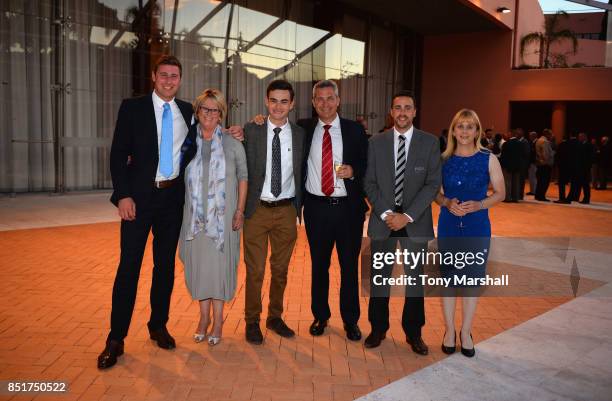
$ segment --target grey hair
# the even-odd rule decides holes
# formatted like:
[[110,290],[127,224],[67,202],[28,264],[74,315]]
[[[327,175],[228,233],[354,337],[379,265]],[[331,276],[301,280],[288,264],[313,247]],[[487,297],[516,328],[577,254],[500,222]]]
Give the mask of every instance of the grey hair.
[[315,93],[317,89],[330,87],[334,89],[334,92],[335,96],[339,97],[339,92],[338,87],[335,81],[326,79],[325,80],[321,80],[316,83],[313,87],[313,98],[315,97]]

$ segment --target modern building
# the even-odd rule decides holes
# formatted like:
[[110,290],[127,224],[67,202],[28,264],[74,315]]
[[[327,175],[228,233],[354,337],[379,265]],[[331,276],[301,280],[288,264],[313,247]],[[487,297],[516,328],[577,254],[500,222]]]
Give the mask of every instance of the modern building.
[[[117,110],[122,98],[148,93],[151,89],[150,70],[153,61],[162,53],[173,53],[183,62],[182,99],[192,100],[206,87],[217,87],[226,93],[230,108],[226,124],[243,124],[264,110],[263,96],[267,83],[280,76],[296,83],[296,107],[291,119],[311,116],[313,112],[310,102],[312,83],[324,78],[336,79],[340,83],[342,116],[366,119],[371,134],[383,129],[392,93],[401,88],[413,90],[417,97],[418,127],[439,134],[457,110],[465,106],[477,110],[485,126],[501,132],[518,125],[532,130],[551,126],[558,137],[573,129],[587,130],[592,135],[610,134],[612,106],[611,54],[599,55],[600,65],[577,68],[519,68],[538,59],[536,54],[520,51],[520,39],[527,33],[540,30],[545,20],[537,0],[434,0],[430,1],[300,0],[83,0],[12,0],[0,2],[0,192],[62,191],[110,188],[109,152]],[[580,51],[571,65],[589,65],[578,57],[588,42],[602,41],[589,48],[607,49],[600,36],[582,36]],[[608,13],[599,17],[601,22],[609,20]]]

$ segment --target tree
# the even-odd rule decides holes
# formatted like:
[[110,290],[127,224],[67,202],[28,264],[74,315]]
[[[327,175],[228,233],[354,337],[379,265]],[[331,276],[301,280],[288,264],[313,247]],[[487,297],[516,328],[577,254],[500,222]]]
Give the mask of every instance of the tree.
[[[578,40],[576,34],[572,31],[568,29],[559,29],[561,19],[568,19],[569,15],[564,11],[558,11],[545,19],[544,28],[544,32],[531,32],[523,36],[520,43],[520,50],[521,58],[523,57],[528,46],[532,44],[539,44],[539,68],[545,68],[558,67],[567,65],[565,56],[568,53],[576,54],[578,47]],[[571,52],[561,53],[551,53],[551,45],[564,41],[570,41],[572,46]]]

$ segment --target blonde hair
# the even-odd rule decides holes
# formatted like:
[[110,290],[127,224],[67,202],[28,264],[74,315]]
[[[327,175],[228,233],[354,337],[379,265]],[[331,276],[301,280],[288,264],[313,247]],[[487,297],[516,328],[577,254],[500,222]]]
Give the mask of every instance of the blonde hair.
[[227,111],[227,106],[224,95],[220,90],[211,88],[207,88],[194,100],[193,105],[193,110],[197,121],[197,115],[200,107],[207,99],[211,99],[215,101],[220,111],[219,116],[220,121],[223,121],[226,115]]
[[457,145],[455,137],[453,135],[455,128],[460,121],[467,120],[473,122],[476,126],[478,135],[474,140],[474,145],[477,150],[480,151],[484,150],[480,142],[483,134],[482,126],[476,112],[470,109],[462,109],[456,113],[451,122],[448,133],[446,150],[442,154],[442,158],[447,159],[453,155],[456,149]]

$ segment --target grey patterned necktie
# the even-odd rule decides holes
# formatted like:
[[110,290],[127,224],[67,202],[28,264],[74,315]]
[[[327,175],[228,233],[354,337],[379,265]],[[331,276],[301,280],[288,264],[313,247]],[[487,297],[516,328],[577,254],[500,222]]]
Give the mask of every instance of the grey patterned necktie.
[[403,185],[405,166],[406,162],[405,149],[405,139],[406,139],[404,135],[399,135],[399,143],[396,161],[395,178],[395,205],[402,205],[403,201]]
[[271,183],[271,191],[274,196],[277,197],[281,194],[281,161],[280,140],[279,135],[281,128],[277,127],[273,129],[274,133],[272,144],[272,160]]

